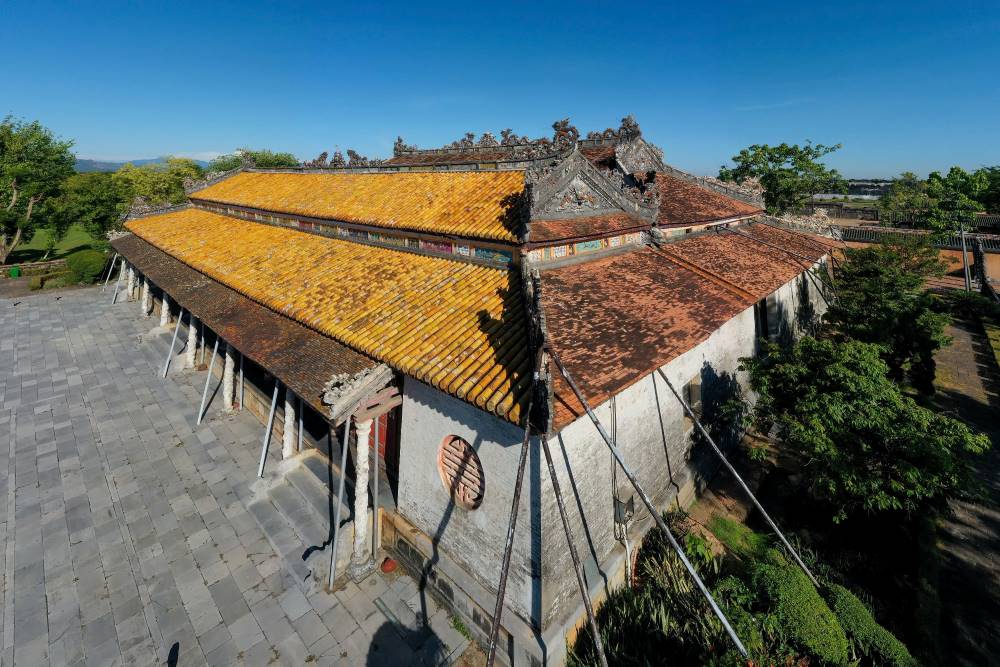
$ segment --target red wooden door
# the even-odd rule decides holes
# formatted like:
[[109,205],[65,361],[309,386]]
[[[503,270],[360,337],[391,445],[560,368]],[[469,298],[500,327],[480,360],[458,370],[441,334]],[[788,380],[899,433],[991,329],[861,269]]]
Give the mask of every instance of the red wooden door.
[[400,405],[373,420],[370,436],[378,451],[380,466],[385,472],[388,479],[394,486],[398,478],[399,450],[399,425]]

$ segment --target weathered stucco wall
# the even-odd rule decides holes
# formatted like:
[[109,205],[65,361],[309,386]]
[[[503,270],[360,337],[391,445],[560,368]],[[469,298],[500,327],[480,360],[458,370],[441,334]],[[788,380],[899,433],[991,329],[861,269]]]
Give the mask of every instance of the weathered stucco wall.
[[[507,528],[522,431],[411,378],[404,379],[398,513],[430,540],[423,556],[458,585],[477,605],[491,613]],[[504,626],[514,634],[517,643],[516,660],[524,660],[524,650],[544,656],[547,664],[562,664],[566,636],[581,621],[583,610],[549,475],[539,448],[533,445],[527,467],[508,586]],[[654,372],[594,409],[619,444],[625,459],[660,509],[665,509],[678,498],[686,506],[717,463],[708,451],[691,451],[693,426],[661,377]],[[583,558],[592,597],[620,582],[625,548],[614,538],[613,489],[616,481],[620,497],[627,498],[635,493],[619,469],[616,476],[612,456],[591,423],[585,418],[573,422],[549,441],[579,555]],[[678,392],[693,378],[700,378],[705,403],[746,381],[737,370],[740,358],[755,354],[759,332],[754,307],[750,307],[723,325],[702,343],[662,368]],[[460,435],[476,449],[485,473],[486,487],[483,505],[471,512],[453,504],[438,472],[438,450],[447,435]],[[824,305],[811,281],[801,276],[777,290],[767,301],[770,334],[777,339],[791,339],[822,313]],[[633,548],[653,523],[637,496],[629,534]],[[533,646],[529,618],[541,629],[545,647]]]
[[[707,446],[692,447],[693,422],[685,418],[682,407],[658,373],[652,373],[594,410],[619,446],[626,462],[661,512],[678,499],[682,507],[689,504],[718,463]],[[575,543],[585,567],[592,597],[621,580],[625,548],[614,538],[613,487],[616,483],[621,498],[634,496],[635,514],[628,531],[632,549],[654,523],[619,467],[615,472],[612,455],[589,419],[584,416],[550,439],[551,451],[571,523]],[[696,347],[661,368],[678,392],[693,378],[701,379],[705,404],[729,394],[737,382],[743,395],[749,398],[745,374],[738,371],[739,358],[754,355],[760,334],[753,306],[733,318]],[[544,635],[555,664],[560,662],[561,640],[583,619],[583,609],[548,473],[542,475],[542,598]],[[801,335],[826,307],[812,281],[803,275],[781,287],[768,300],[769,322],[772,338],[789,340]]]
[[[495,590],[499,576],[523,431],[486,413],[407,376],[403,384],[403,395],[399,475],[398,512],[410,523],[431,538],[435,553],[424,554],[491,615],[495,600],[488,591]],[[507,603],[504,625],[514,631],[510,610],[524,619],[538,618],[540,611],[539,585],[532,577],[532,548],[537,550],[540,537],[537,447],[527,465],[506,595]],[[482,504],[476,510],[466,510],[452,501],[438,471],[438,454],[442,441],[451,434],[464,438],[478,454],[484,471],[485,492]]]

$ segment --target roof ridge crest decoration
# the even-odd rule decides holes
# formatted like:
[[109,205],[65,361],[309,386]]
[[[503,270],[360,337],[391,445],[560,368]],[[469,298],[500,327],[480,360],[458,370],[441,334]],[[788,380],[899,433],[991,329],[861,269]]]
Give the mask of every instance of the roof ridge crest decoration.
[[516,134],[509,128],[502,130],[499,141],[492,132],[484,132],[477,141],[473,132],[468,132],[460,139],[438,148],[422,149],[410,144],[406,144],[401,135],[396,139],[393,149],[393,157],[461,152],[476,152],[495,151],[499,149],[509,151],[512,158],[525,159],[543,158],[567,152],[575,146],[580,136],[579,131],[570,122],[569,117],[552,123],[554,133],[551,139],[544,137],[534,139]]
[[132,220],[170,212],[178,211],[192,207],[191,203],[187,201],[177,204],[167,202],[155,204],[151,204],[146,198],[140,196],[136,196],[122,221]]
[[242,165],[227,171],[206,172],[202,178],[198,179],[187,177],[183,180],[183,186],[185,195],[190,195],[233,176],[243,171],[247,168],[253,166],[253,160],[245,157]]
[[526,170],[526,182],[530,190],[531,218],[577,216],[582,213],[615,210],[636,214],[651,221],[655,221],[659,208],[659,190],[647,175],[641,179],[621,169],[600,169],[583,156],[575,145],[572,153],[565,158],[539,162]]

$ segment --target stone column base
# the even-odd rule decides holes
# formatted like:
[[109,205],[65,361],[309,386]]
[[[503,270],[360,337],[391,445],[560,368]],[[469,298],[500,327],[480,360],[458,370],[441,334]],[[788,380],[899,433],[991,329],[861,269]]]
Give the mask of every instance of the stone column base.
[[370,558],[358,563],[352,560],[346,571],[346,575],[355,583],[359,583],[377,570],[376,565],[374,560]]

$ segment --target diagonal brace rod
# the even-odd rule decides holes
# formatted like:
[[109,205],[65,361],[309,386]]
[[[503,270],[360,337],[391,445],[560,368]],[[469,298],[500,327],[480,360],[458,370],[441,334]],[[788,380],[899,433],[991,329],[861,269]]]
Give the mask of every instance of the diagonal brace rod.
[[738,483],[767,522],[796,562],[817,588],[821,587],[817,580],[802,560],[797,552],[786,538],[775,522],[763,507],[754,494],[717,445],[704,427],[687,402],[683,399],[669,380],[662,369],[656,369],[662,378],[681,405],[687,416],[693,420],[700,433],[707,441],[726,469],[734,476]]
[[575,546],[563,499],[553,463],[547,439],[543,437],[541,442],[561,519],[578,583],[596,648],[602,667],[608,667],[608,664],[595,615],[587,588],[580,559]]
[[270,443],[273,426],[278,394],[281,383],[275,377],[275,382],[266,430],[264,435],[258,469],[258,478],[263,477],[267,453]]
[[125,259],[122,255],[119,262],[119,269],[118,276],[116,280],[112,302],[112,305],[116,304],[119,295],[119,291],[122,275],[124,272],[124,267]]
[[202,398],[198,413],[197,424],[200,424],[203,420],[209,386],[212,378],[212,372],[214,367],[214,363],[217,355],[219,343],[219,337],[216,335],[214,347],[204,386]]
[[[731,228],[722,228],[721,231],[735,234],[787,254],[803,261],[810,262],[810,266],[806,267],[806,274],[823,299],[827,306],[830,306],[830,302],[827,298],[822,285],[817,285],[815,276],[812,275],[811,265],[816,262],[807,257],[793,252],[789,250],[762,240],[750,235]],[[838,296],[835,289],[830,285],[831,292],[836,300]],[[830,255],[832,259],[832,253]]]
[[106,278],[102,287],[102,293],[106,290],[107,285],[113,272],[115,264],[119,256],[119,252],[116,252],[113,257],[107,273]]
[[[526,420],[515,480],[509,523],[501,568],[501,572],[493,618],[489,639],[487,661],[487,667],[493,667],[495,661],[497,640],[500,626],[509,569],[518,515],[519,505],[525,470],[531,432],[530,421]],[[526,414],[530,415],[530,404]]]
[[[166,359],[161,376],[162,378],[166,378],[168,370],[176,342],[179,330],[180,330],[184,315],[184,310],[181,309],[175,326],[175,330],[173,335],[172,340]],[[189,321],[189,328],[190,326],[190,319]]]
[[[338,499],[333,526],[333,535],[331,539],[331,549],[328,576],[328,588],[332,590],[336,576],[336,560],[341,530],[340,522],[345,488],[347,453],[349,446],[351,417],[349,414],[344,423],[344,433],[340,466]],[[361,519],[355,517],[356,521]],[[357,487],[354,492],[357,493]]]
[[698,574],[661,516],[631,470],[624,461],[620,452],[587,402],[582,393],[554,350],[549,348],[550,355],[606,444],[657,525],[663,532],[685,567],[723,625],[727,633],[743,657],[748,657],[747,651],[735,631]]

